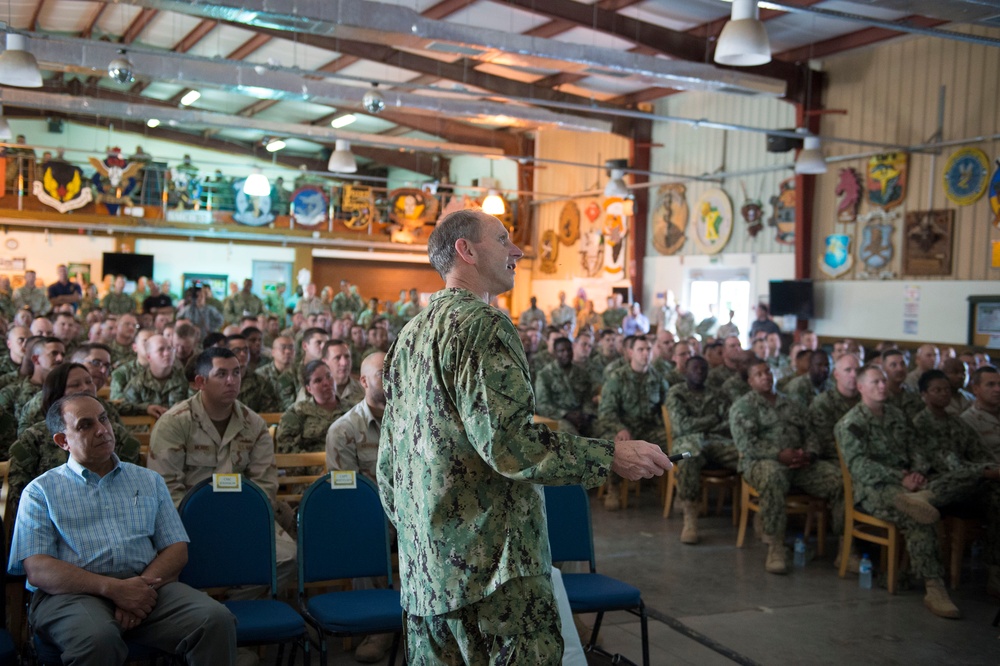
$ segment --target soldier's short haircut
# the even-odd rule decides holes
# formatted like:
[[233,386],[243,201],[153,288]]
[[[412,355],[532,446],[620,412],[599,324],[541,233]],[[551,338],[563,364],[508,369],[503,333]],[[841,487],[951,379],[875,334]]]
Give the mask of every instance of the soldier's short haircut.
[[28,357],[39,355],[44,352],[45,346],[51,343],[56,343],[63,345],[63,341],[55,337],[35,336],[28,340],[25,346]]
[[796,355],[795,360],[797,361],[807,356],[811,357],[814,350],[803,349],[799,351]]
[[225,337],[228,342],[234,340],[242,340],[246,341],[246,336],[241,333],[237,334],[233,334]]
[[343,346],[348,348],[348,351],[350,351],[350,345],[345,341],[341,339],[330,339],[323,345],[322,352],[322,357],[325,358],[332,347],[339,346]]
[[644,338],[640,336],[631,335],[624,338],[623,342],[623,346],[625,349],[632,350],[637,341]]
[[75,316],[72,312],[60,311],[53,314],[53,320],[58,320],[59,317],[67,317],[71,319],[76,320]]
[[227,359],[230,358],[236,359],[235,354],[227,348],[221,347],[212,347],[206,349],[199,354],[195,362],[194,368],[196,376],[208,377],[214,365],[213,360],[217,358]]
[[227,337],[223,334],[219,332],[212,332],[205,336],[202,345],[204,349],[206,349],[214,347],[222,342],[227,342]]
[[739,373],[743,381],[748,382],[751,369],[760,365],[764,365],[770,367],[766,360],[755,356],[750,360],[746,365],[742,367]]
[[325,329],[318,327],[312,327],[305,330],[302,336],[301,341],[302,344],[308,344],[311,340],[317,336],[322,335],[330,335]]
[[187,339],[191,339],[197,337],[198,333],[198,329],[192,324],[186,322],[182,322],[174,327],[175,337]]
[[677,368],[681,371],[686,371],[687,367],[691,364],[692,361],[696,361],[708,367],[709,363],[703,356],[697,355],[692,355],[685,363],[684,368]]
[[553,348],[558,345],[567,345],[572,347],[573,343],[568,337],[563,336],[556,339],[553,343]]
[[991,365],[986,365],[977,369],[971,374],[970,381],[970,385],[977,386],[981,383],[983,376],[987,374],[1000,374],[997,368]]
[[439,222],[428,239],[428,252],[430,263],[442,277],[446,278],[453,268],[457,254],[455,247],[456,242],[460,239],[465,239],[476,244],[481,241],[481,229],[484,213],[479,209],[466,209],[451,213]]
[[937,369],[933,369],[923,373],[918,380],[918,389],[921,394],[926,393],[931,382],[937,379],[944,379],[945,381],[949,381],[947,375],[942,371]]
[[865,364],[857,373],[856,377],[856,381],[860,382],[863,377],[869,374],[876,372],[881,373],[884,377],[885,371],[881,366],[872,364]]
[[242,329],[241,334],[244,336],[248,337],[252,335],[257,334],[262,335],[262,331],[255,326],[247,326]]
[[603,340],[607,336],[616,334],[616,330],[609,328],[604,328],[606,329],[601,329],[597,335],[597,341]]
[[71,356],[70,360],[76,362],[84,359],[94,350],[101,350],[106,352],[110,355],[112,355],[111,348],[102,343],[85,343],[76,348],[76,349]]
[[884,363],[888,358],[895,356],[899,356],[905,358],[903,352],[898,349],[892,348],[894,349],[888,349],[882,352],[881,357]]
[[[705,344],[703,351],[707,352],[709,349],[724,348],[724,345],[722,341],[717,340],[706,345]],[[687,344],[685,341],[683,344]]]

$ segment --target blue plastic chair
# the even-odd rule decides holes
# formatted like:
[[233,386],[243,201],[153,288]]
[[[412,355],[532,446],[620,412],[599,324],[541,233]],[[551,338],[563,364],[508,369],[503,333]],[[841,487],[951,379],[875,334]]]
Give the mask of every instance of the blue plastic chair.
[[[393,589],[388,524],[375,484],[358,473],[356,489],[333,489],[327,473],[315,481],[304,493],[299,506],[298,523],[298,592],[300,608],[307,621],[316,628],[321,637],[320,644],[321,666],[327,665],[327,646],[323,635],[348,636],[387,633],[395,633],[388,664],[394,664],[402,629],[402,613],[399,590]],[[343,579],[387,576],[389,589],[350,590],[324,593],[306,598],[305,584]]]
[[573,614],[596,612],[597,616],[586,651],[600,651],[596,644],[604,612],[624,610],[639,616],[641,624],[642,660],[644,666],[649,666],[648,632],[646,611],[639,589],[613,578],[596,573],[589,501],[585,490],[580,486],[548,486],[544,488],[549,539],[553,562],[587,561],[590,573],[563,573],[562,577]]
[[244,646],[279,644],[275,664],[280,664],[286,642],[291,644],[288,665],[294,662],[297,645],[302,644],[306,664],[310,662],[306,627],[303,618],[287,603],[277,600],[277,581],[274,514],[270,499],[260,487],[244,477],[242,481],[242,492],[214,492],[209,478],[190,488],[179,506],[179,512],[190,539],[187,563],[180,575],[180,581],[198,589],[259,585],[268,587],[270,594],[268,599],[232,600],[223,602],[237,619],[237,645]]

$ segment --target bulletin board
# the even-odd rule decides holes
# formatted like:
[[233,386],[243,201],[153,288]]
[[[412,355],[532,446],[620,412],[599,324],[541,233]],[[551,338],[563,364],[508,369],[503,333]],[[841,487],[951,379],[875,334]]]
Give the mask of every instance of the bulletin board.
[[988,296],[968,296],[969,309],[968,344],[972,346],[993,349],[1000,349],[1000,296],[992,295]]

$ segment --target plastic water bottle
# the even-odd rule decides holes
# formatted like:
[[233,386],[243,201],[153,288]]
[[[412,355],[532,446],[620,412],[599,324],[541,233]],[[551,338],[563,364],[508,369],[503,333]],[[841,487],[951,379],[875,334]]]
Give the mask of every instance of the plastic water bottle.
[[794,553],[793,562],[794,566],[798,568],[805,567],[806,563],[806,545],[803,536],[799,535],[795,540],[793,549]]
[[860,561],[859,570],[859,588],[864,589],[872,589],[872,563],[866,552]]

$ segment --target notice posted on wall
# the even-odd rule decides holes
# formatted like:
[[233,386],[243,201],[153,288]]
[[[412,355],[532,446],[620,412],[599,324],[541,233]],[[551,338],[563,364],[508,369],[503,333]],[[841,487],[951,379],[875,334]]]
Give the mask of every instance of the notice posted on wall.
[[907,335],[917,335],[920,307],[921,288],[916,285],[904,285],[903,313],[903,333]]

